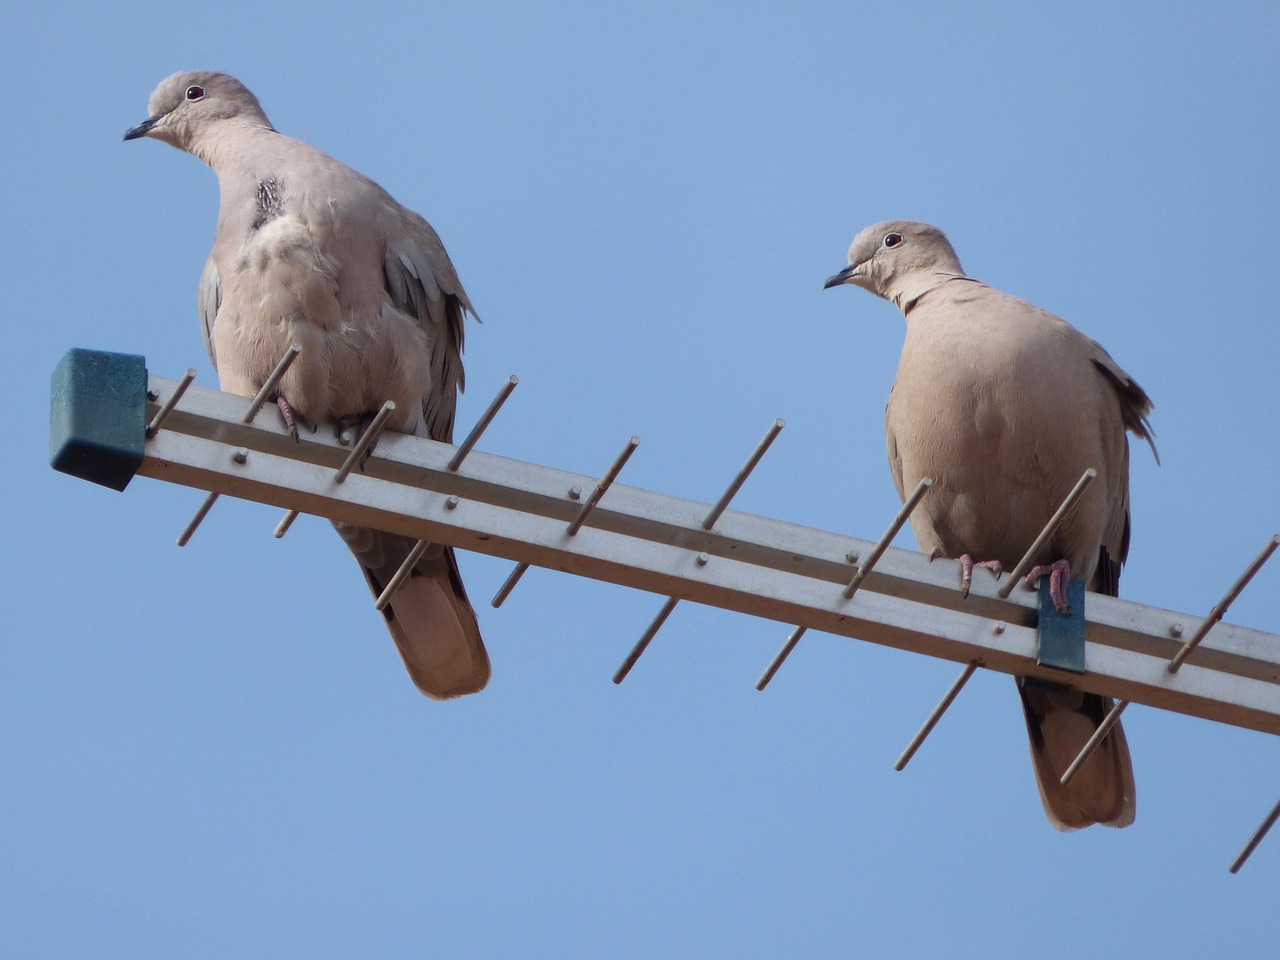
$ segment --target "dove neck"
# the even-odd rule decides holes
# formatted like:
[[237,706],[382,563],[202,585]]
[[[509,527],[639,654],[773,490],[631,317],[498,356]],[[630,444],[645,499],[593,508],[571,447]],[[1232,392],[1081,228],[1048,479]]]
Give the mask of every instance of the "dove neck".
[[228,121],[217,125],[191,144],[190,151],[212,168],[219,177],[245,172],[250,166],[249,158],[256,156],[271,156],[271,151],[263,151],[257,146],[264,140],[279,140],[282,136],[271,127],[258,122],[246,120],[242,121]]
[[928,295],[953,282],[976,282],[962,274],[947,272],[914,273],[900,279],[889,292],[888,298],[898,307],[905,317],[909,317],[912,310]]

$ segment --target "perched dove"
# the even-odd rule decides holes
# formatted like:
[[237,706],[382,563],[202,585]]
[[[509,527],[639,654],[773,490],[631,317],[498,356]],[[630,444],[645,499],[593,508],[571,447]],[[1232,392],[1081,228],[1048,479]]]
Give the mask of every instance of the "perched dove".
[[[276,402],[296,436],[296,418],[313,425],[328,420],[363,428],[386,399],[396,403],[388,428],[444,441],[451,440],[457,393],[462,387],[463,313],[476,315],[437,234],[423,218],[403,207],[373,181],[309,145],[276,132],[253,94],[234,78],[218,72],[188,72],[171,75],[151,94],[148,119],[125,133],[125,141],[148,136],[194,154],[212,167],[219,179],[221,202],[214,244],[199,285],[199,307],[206,345],[224,390],[252,397],[292,343],[303,349],[281,384]],[[383,612],[412,681],[427,695],[441,700],[481,690],[490,676],[489,660],[451,548],[430,547]],[[335,522],[376,596],[394,574],[414,544],[402,536]]]
[[[1010,568],[1017,563],[1086,468],[1097,468],[1098,476],[1046,546],[1030,579],[1050,573],[1058,605],[1065,605],[1062,589],[1068,576],[1083,580],[1091,590],[1114,596],[1130,539],[1127,429],[1152,444],[1149,397],[1098,344],[1056,316],[966,276],[950,243],[938,228],[910,221],[887,221],[864,229],[849,248],[849,266],[826,281],[826,287],[852,283],[893,302],[904,314],[908,332],[886,411],[887,451],[899,496],[929,475],[935,483],[910,518],[922,551],[960,560],[965,589],[974,565]],[[1018,678],[1039,791],[1049,820],[1061,830],[1101,823],[1121,828],[1135,817],[1135,788],[1127,742],[1118,723],[1066,788],[1058,781],[1112,706],[1109,699],[1055,683]]]

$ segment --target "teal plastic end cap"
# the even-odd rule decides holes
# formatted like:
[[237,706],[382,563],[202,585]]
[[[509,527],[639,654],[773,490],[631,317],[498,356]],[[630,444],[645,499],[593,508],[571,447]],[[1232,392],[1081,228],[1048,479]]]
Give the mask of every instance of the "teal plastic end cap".
[[1037,626],[1037,664],[1079,674],[1085,672],[1085,586],[1082,581],[1074,579],[1068,581],[1065,592],[1069,610],[1064,614],[1058,612],[1050,595],[1050,576],[1040,577],[1039,590],[1039,616]]
[[53,372],[51,382],[50,461],[55,470],[123,492],[144,459],[148,377],[143,356],[73,348],[66,353]]

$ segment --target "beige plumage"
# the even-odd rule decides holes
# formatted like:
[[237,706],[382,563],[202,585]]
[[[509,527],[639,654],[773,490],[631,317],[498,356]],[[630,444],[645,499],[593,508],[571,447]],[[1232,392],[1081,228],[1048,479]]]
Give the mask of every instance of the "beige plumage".
[[[864,229],[849,248],[849,267],[829,279],[826,286],[852,283],[895,303],[905,316],[908,333],[886,411],[886,441],[891,469],[900,497],[928,474],[936,483],[910,517],[921,550],[971,562],[998,561],[1007,570],[1015,565],[1086,468],[1096,468],[1099,475],[1035,562],[1046,565],[1061,561],[1093,591],[1115,595],[1129,543],[1128,430],[1150,442],[1149,398],[1097,343],[1054,315],[966,276],[950,243],[936,227],[908,221],[886,221]],[[1018,683],[1029,733],[1034,769],[1047,816],[1061,830],[1097,823],[1124,827],[1135,818],[1133,770],[1124,733],[1118,724],[1067,788],[1058,780],[1110,707],[1110,700],[1062,685],[1021,678]]]
[[[463,314],[475,313],[437,234],[424,219],[400,205],[373,181],[318,150],[275,131],[253,94],[227,74],[201,71],[173,74],[159,85],[149,100],[149,119],[125,133],[126,140],[150,136],[193,154],[211,166],[219,178],[221,202],[213,249],[199,284],[199,306],[206,345],[225,391],[252,396],[291,343],[303,349],[279,387],[281,410],[306,422],[360,423],[389,399],[397,404],[388,428],[446,441],[451,440],[457,391],[462,388]],[[451,549],[433,545],[391,599],[384,616],[411,678],[426,695],[442,699],[479,691],[490,677],[489,661]],[[334,523],[356,557],[374,594],[379,594],[413,545],[402,536]]]

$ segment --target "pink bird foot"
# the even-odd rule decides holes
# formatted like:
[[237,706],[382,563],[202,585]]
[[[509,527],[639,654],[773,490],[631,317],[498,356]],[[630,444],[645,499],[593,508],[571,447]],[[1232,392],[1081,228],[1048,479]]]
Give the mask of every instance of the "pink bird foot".
[[1065,558],[1048,565],[1037,565],[1026,575],[1025,582],[1029,589],[1036,589],[1039,579],[1046,574],[1050,576],[1050,595],[1056,609],[1061,614],[1066,614],[1070,612],[1065,593],[1066,585],[1070,579],[1070,564]]
[[[961,568],[961,579],[960,584],[963,598],[968,598],[971,586],[974,567],[981,567],[991,570],[997,580],[1003,572],[1003,565],[997,560],[975,561],[970,554],[966,553],[957,558]],[[939,558],[948,559],[942,550],[935,548],[930,555],[930,562]]]
[[275,401],[280,411],[287,428],[295,441],[300,443],[299,433],[297,424],[299,419],[297,413],[283,395],[277,394]]

